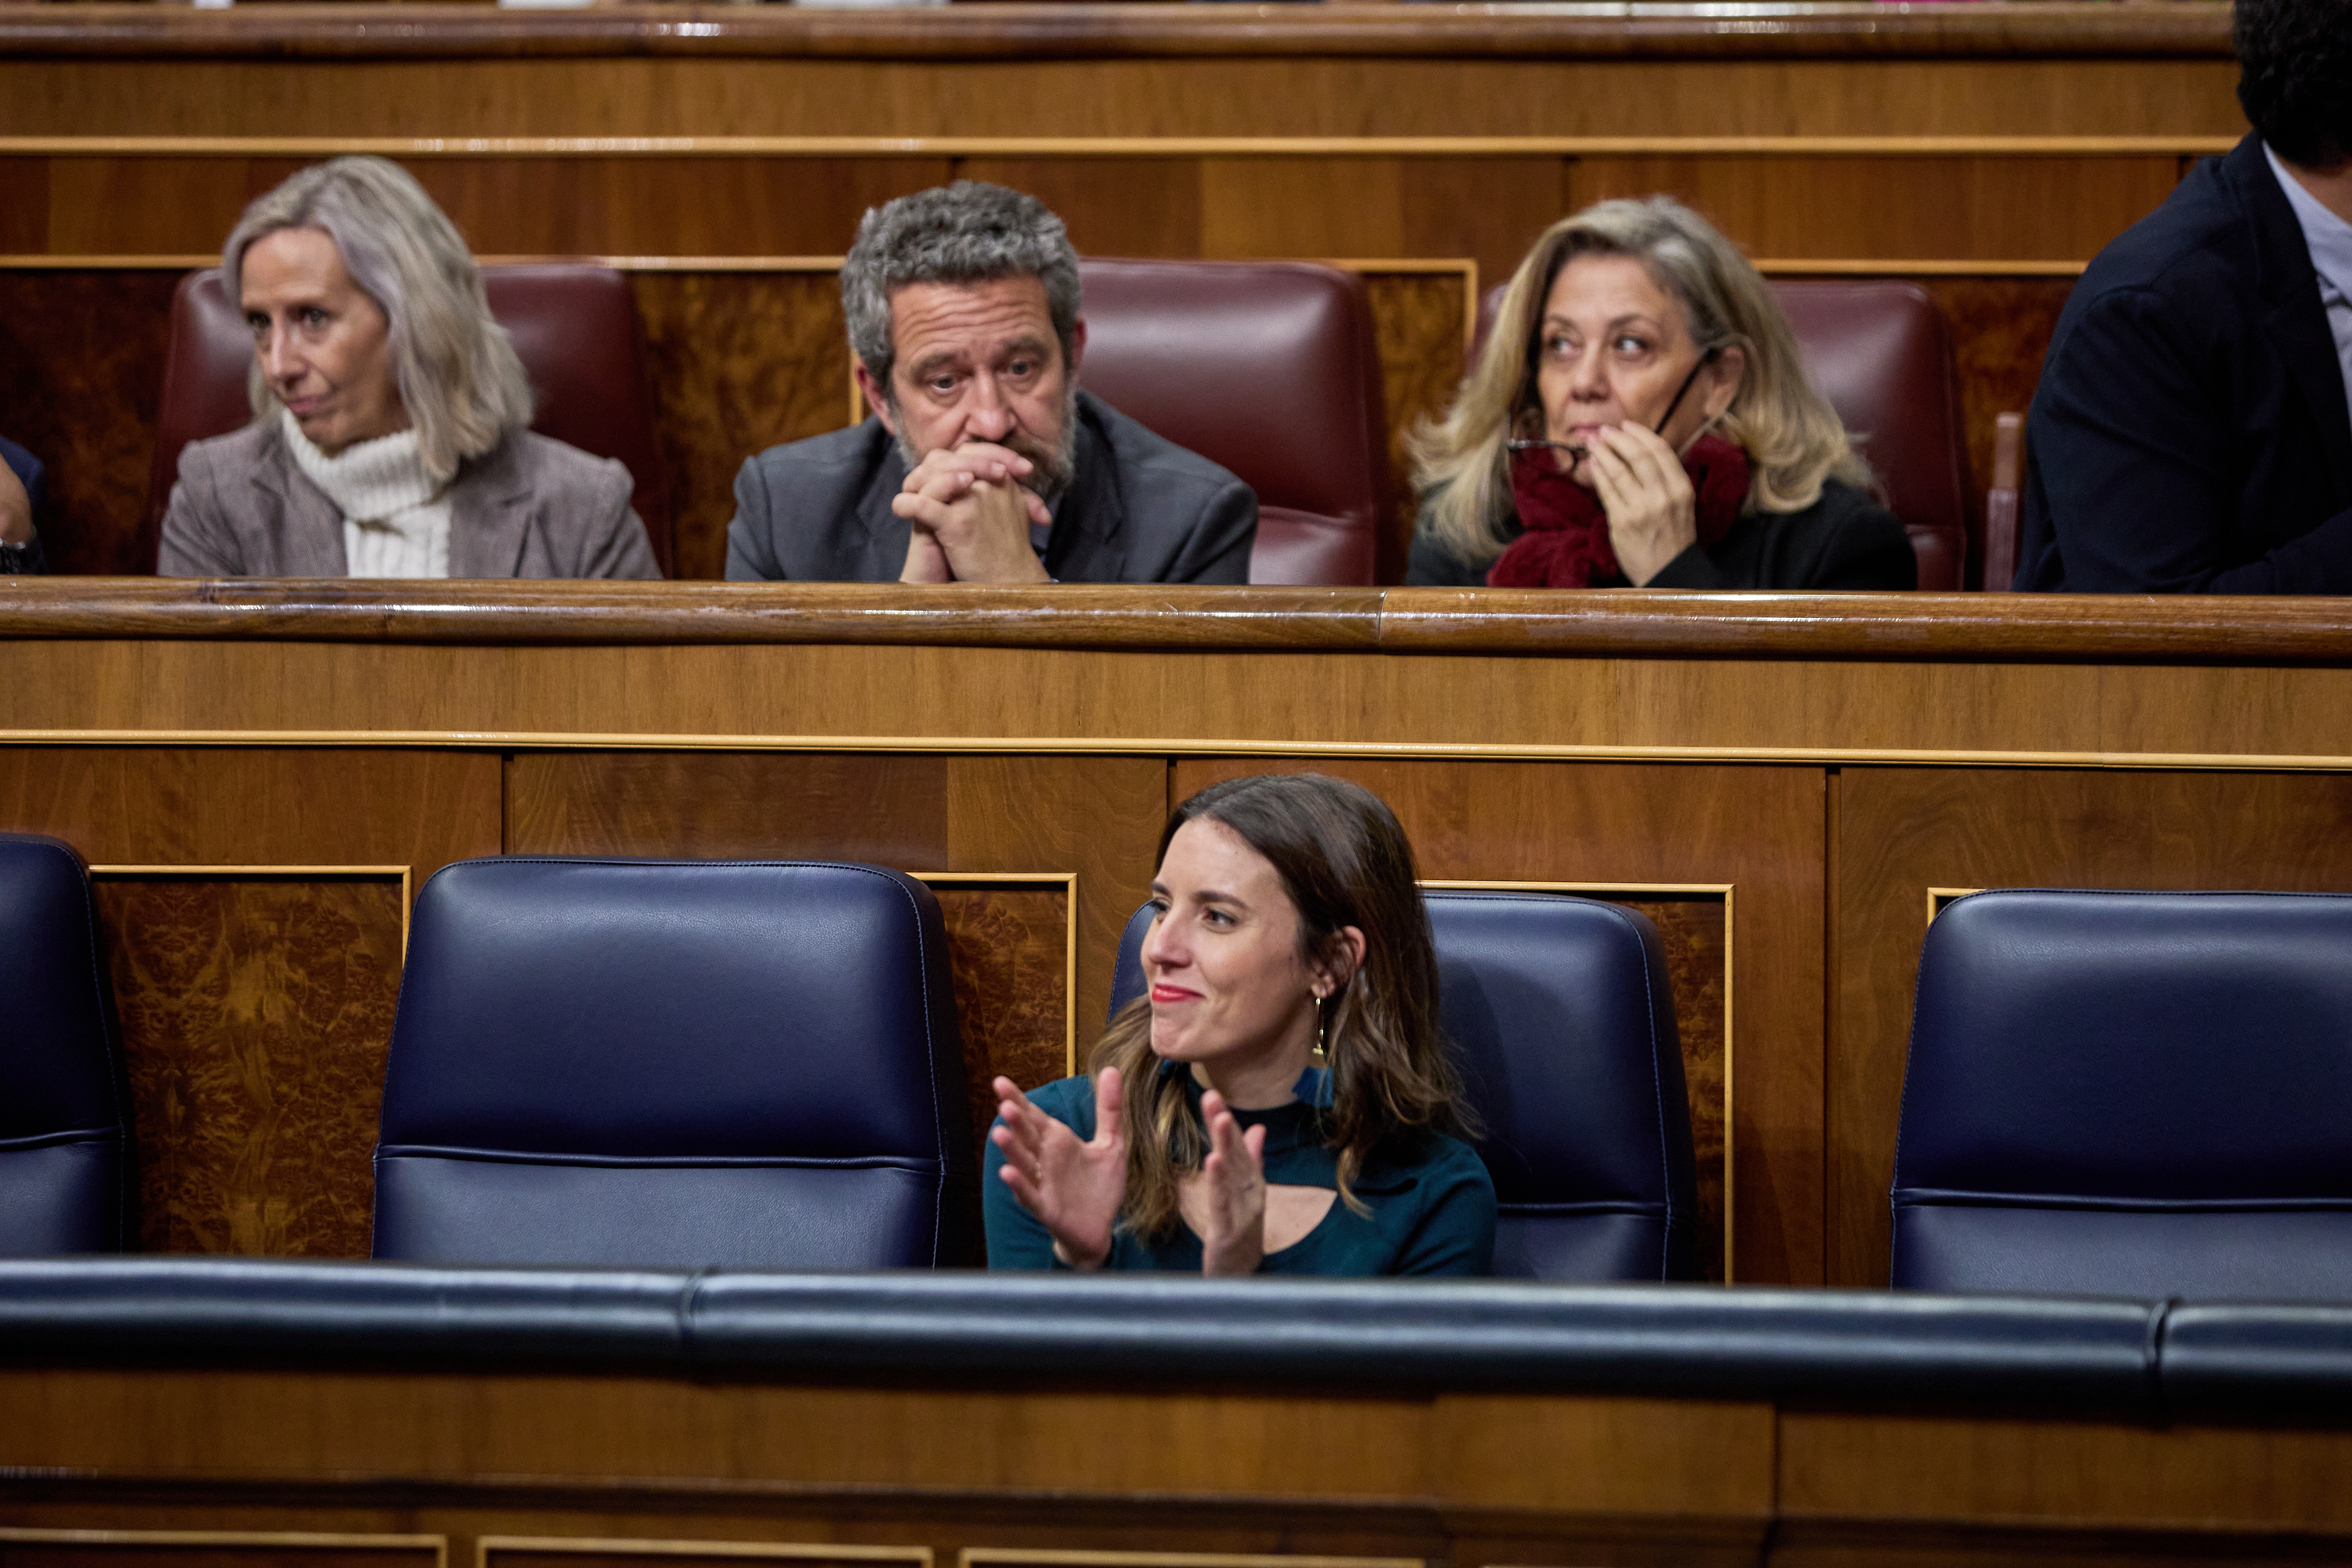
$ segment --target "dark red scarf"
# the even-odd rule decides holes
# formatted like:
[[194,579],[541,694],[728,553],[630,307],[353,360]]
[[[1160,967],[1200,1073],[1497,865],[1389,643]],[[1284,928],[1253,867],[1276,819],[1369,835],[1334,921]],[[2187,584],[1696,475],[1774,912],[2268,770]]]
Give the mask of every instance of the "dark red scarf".
[[[1597,493],[1576,483],[1557,463],[1551,448],[1537,448],[1512,455],[1511,477],[1517,514],[1526,531],[1496,562],[1486,577],[1488,586],[1580,588],[1624,575],[1611,543],[1605,510]],[[1703,546],[1718,542],[1736,523],[1748,494],[1749,465],[1743,448],[1711,432],[1694,443],[1682,460],[1694,486],[1697,537]]]

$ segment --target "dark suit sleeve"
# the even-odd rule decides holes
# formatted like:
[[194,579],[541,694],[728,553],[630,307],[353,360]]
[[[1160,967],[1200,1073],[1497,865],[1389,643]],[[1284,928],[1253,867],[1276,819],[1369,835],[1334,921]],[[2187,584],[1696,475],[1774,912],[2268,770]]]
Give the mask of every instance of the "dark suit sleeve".
[[2352,511],[2339,513],[2255,562],[2223,565],[2237,490],[2231,451],[2236,437],[2228,366],[2210,338],[2214,325],[2157,289],[2116,289],[2088,304],[2045,373],[2029,419],[2030,447],[2071,592],[2352,593]]
[[1250,559],[1258,522],[1258,501],[1252,489],[1237,480],[1216,489],[1188,534],[1164,581],[1210,584],[1243,584],[1248,581]]
[[729,545],[726,578],[740,581],[782,580],[786,575],[773,555],[772,543],[773,515],[759,458],[755,457],[743,462],[734,484],[737,510],[728,530]]
[[34,520],[37,523],[43,507],[45,482],[45,466],[28,450],[12,441],[0,438],[0,461],[5,461],[26,492]]

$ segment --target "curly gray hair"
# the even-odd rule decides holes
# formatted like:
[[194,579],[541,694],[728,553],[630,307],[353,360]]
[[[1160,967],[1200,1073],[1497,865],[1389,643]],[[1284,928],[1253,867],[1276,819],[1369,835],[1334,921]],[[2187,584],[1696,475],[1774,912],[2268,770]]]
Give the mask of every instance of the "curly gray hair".
[[[426,469],[439,482],[453,479],[463,460],[488,454],[510,433],[530,426],[534,399],[525,370],[504,329],[493,319],[477,268],[460,232],[410,174],[377,156],[347,156],[302,169],[249,205],[223,247],[225,289],[232,303],[241,300],[241,264],[252,243],[284,228],[318,228],[332,237],[352,280],[386,315],[395,382]],[[248,374],[249,401],[257,417],[271,416],[279,404],[257,359]]]
[[977,283],[1011,276],[1034,275],[1043,283],[1066,368],[1073,358],[1081,297],[1076,254],[1062,220],[1035,197],[992,183],[962,181],[903,196],[866,212],[840,276],[850,347],[887,397],[895,358],[888,297],[894,289],[914,283]]

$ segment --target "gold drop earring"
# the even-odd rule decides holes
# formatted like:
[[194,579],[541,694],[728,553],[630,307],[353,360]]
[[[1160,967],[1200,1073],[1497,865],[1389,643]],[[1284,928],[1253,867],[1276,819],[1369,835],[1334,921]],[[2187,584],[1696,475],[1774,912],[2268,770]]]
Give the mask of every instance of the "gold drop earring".
[[1318,1064],[1327,1063],[1328,1058],[1326,997],[1318,994],[1315,998],[1317,1005],[1318,1026],[1317,1038],[1312,1053],[1313,1058]]

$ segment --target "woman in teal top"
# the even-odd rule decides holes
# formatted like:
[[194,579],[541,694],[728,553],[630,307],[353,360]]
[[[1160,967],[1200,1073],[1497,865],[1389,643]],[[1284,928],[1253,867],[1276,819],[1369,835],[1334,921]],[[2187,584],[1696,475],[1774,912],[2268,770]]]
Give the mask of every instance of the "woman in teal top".
[[1211,787],[1182,804],[1164,829],[1142,957],[1148,991],[1117,1016],[1093,1053],[1091,1077],[1064,1079],[1027,1095],[1001,1077],[983,1191],[991,1267],[1339,1275],[1487,1273],[1491,1266],[1496,1200],[1483,1162],[1459,1137],[1468,1118],[1437,1025],[1435,954],[1407,839],[1385,804],[1360,786],[1319,775],[1247,777]]

